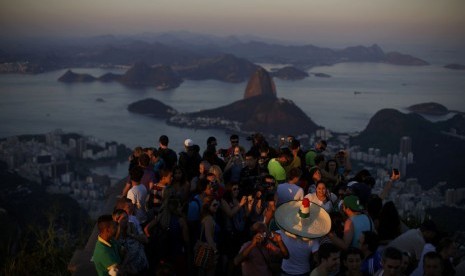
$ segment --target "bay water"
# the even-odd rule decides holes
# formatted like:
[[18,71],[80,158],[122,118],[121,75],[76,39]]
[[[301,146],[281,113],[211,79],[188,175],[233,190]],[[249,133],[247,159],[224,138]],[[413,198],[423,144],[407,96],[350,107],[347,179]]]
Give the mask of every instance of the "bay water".
[[[165,91],[158,91],[153,88],[132,89],[117,83],[103,83],[99,82],[67,84],[56,81],[67,70],[59,70],[36,75],[22,75],[16,74],[0,75],[0,137],[5,137],[22,134],[36,134],[48,132],[60,128],[67,132],[76,132],[106,141],[116,141],[132,148],[139,145],[145,147],[158,146],[157,140],[160,135],[165,134],[171,138],[170,146],[177,151],[181,150],[184,139],[191,138],[204,150],[208,136],[216,136],[220,147],[227,147],[229,143],[229,135],[222,130],[209,129],[209,130],[181,128],[166,125],[164,121],[128,112],[127,107],[130,103],[147,98],[157,99],[181,112],[190,112],[222,106],[243,98],[246,82],[234,84],[211,80],[201,81],[185,81],[176,89]],[[384,108],[394,108],[406,113],[406,107],[415,104],[429,102],[436,102],[442,104],[451,110],[465,111],[465,72],[450,70],[438,65],[422,66],[400,66],[378,63],[342,63],[332,66],[315,67],[307,72],[329,74],[331,78],[320,78],[312,75],[304,80],[290,81],[275,79],[278,97],[292,100],[317,124],[338,132],[351,132],[362,131],[376,112]],[[75,73],[87,73],[97,77],[109,72],[123,74],[122,70],[74,68]],[[443,120],[452,116],[448,115],[439,117],[430,117],[431,120]],[[268,69],[275,68],[283,65],[261,64]],[[248,146],[246,141],[242,139],[242,144]]]

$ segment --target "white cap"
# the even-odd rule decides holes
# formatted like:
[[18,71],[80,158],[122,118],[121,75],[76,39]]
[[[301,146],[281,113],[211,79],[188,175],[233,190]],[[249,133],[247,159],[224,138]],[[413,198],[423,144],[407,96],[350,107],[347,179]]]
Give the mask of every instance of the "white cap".
[[189,139],[187,139],[184,141],[184,145],[187,147],[190,147],[194,145],[194,144],[193,140]]

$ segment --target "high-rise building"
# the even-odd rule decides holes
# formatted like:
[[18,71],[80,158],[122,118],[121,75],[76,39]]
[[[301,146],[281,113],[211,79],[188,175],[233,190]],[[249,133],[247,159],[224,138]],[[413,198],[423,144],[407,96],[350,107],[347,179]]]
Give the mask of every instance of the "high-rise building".
[[408,136],[403,136],[400,140],[400,151],[399,151],[403,156],[407,156],[409,152],[412,152],[412,139]]

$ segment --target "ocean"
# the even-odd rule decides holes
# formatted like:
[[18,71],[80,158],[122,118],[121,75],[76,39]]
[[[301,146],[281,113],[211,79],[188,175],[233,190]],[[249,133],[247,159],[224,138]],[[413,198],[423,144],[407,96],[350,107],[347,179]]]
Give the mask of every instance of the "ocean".
[[[106,141],[116,141],[132,148],[139,145],[144,147],[157,146],[158,137],[164,133],[170,137],[170,146],[176,150],[181,150],[184,139],[191,138],[204,150],[208,136],[216,136],[220,147],[229,147],[229,135],[222,130],[209,130],[180,128],[166,125],[164,121],[127,112],[128,104],[146,98],[154,98],[182,112],[190,112],[222,106],[243,98],[246,82],[234,84],[211,80],[201,81],[185,81],[176,89],[165,91],[158,91],[153,88],[137,89],[128,88],[117,83],[103,83],[99,82],[70,84],[61,83],[56,80],[67,70],[60,70],[36,75],[24,75],[14,74],[0,75],[0,138],[14,135],[44,133],[59,128],[67,132],[76,132]],[[452,110],[465,111],[465,72],[446,69],[438,65],[424,66],[400,66],[377,63],[343,63],[332,66],[314,67],[308,73],[328,73],[331,78],[322,78],[311,76],[303,80],[289,81],[275,79],[278,97],[290,99],[298,106],[317,124],[338,132],[353,132],[362,131],[376,112],[384,108],[393,108],[405,112],[409,105],[427,102],[437,102]],[[109,72],[123,74],[122,70],[75,68],[74,72],[99,76]],[[283,65],[262,64],[267,69],[276,68]],[[432,120],[443,120],[452,116],[428,118]],[[247,145],[248,141],[242,140],[242,144]]]

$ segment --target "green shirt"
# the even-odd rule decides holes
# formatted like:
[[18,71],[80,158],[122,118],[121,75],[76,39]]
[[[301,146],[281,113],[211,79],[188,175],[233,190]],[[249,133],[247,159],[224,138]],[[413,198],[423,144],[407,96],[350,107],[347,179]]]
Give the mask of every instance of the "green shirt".
[[269,174],[273,176],[278,183],[282,183],[282,182],[286,181],[286,172],[285,170],[276,158],[274,158],[270,160],[268,164],[268,170]]
[[305,158],[306,164],[308,167],[312,167],[315,166],[315,157],[317,156],[317,152],[313,150],[310,150],[306,153]]
[[110,244],[99,236],[94,251],[92,258],[97,272],[99,276],[108,275],[109,270],[113,265],[117,265],[121,263],[121,258],[119,254],[121,246],[114,240],[110,240]]

